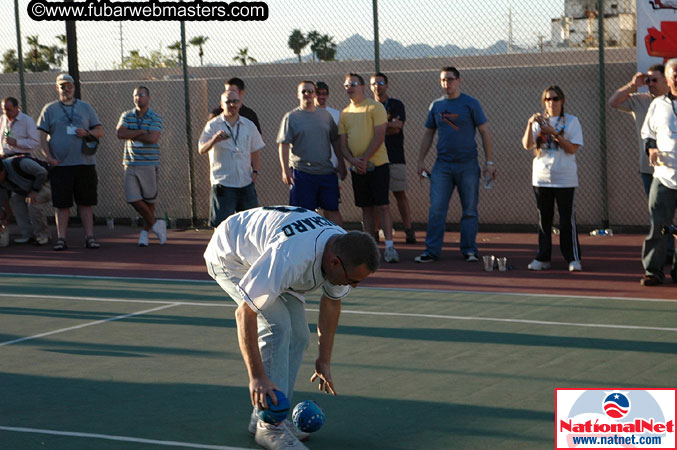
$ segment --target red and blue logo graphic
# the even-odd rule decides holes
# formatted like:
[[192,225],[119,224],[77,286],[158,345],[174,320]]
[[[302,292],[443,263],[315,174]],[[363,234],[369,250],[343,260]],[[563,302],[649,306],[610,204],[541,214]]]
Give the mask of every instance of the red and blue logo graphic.
[[619,419],[625,417],[630,411],[630,402],[627,396],[619,392],[613,392],[606,397],[603,402],[603,410],[608,417],[615,419]]

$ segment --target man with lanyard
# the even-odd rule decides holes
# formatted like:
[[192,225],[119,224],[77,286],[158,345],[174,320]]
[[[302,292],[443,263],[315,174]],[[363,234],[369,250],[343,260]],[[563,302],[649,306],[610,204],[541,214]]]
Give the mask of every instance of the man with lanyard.
[[[663,268],[665,261],[668,241],[674,238],[668,233],[664,233],[664,228],[673,223],[677,200],[677,138],[673,130],[677,129],[677,110],[674,102],[677,97],[677,57],[666,62],[666,76],[669,92],[665,95],[656,98],[649,107],[641,132],[649,158],[649,162],[654,169],[653,178],[649,193],[650,227],[649,233],[644,242],[642,253],[642,261],[645,271],[641,284],[645,286],[654,286],[663,283],[665,278]],[[677,284],[677,256],[674,256],[672,264],[671,275],[673,282]]]
[[139,86],[134,91],[133,96],[135,108],[121,114],[116,131],[118,138],[125,140],[125,146],[123,162],[124,168],[124,182],[126,199],[143,218],[144,224],[139,238],[138,245],[144,247],[149,246],[148,233],[151,229],[159,240],[160,245],[165,244],[167,237],[167,223],[163,220],[155,220],[155,204],[158,192],[159,147],[158,142],[163,126],[162,117],[149,107],[150,98],[149,89],[144,86]]
[[[254,110],[248,107],[242,103],[245,95],[245,84],[243,80],[236,77],[234,77],[225,82],[224,88],[224,92],[235,91],[240,97],[241,104],[239,112],[240,117],[246,118],[253,122],[259,133],[261,133],[261,129],[258,117]],[[211,111],[209,119],[211,119],[223,113],[224,109],[220,106]]]
[[371,89],[375,100],[383,104],[387,114],[388,120],[386,130],[385,143],[388,155],[390,170],[389,187],[395,198],[405,231],[406,244],[415,244],[416,240],[414,231],[411,222],[411,210],[406,194],[407,184],[403,128],[406,117],[404,104],[399,100],[388,96],[388,79],[385,74],[378,72],[371,76],[370,81]]
[[222,114],[214,118],[207,123],[200,137],[198,150],[200,154],[209,153],[211,187],[209,226],[216,227],[229,216],[236,212],[258,207],[258,201],[255,184],[260,166],[260,149],[264,147],[264,143],[254,123],[238,114],[242,102],[238,92],[232,90],[223,93],[221,97]]
[[74,78],[67,74],[60,74],[56,80],[56,88],[60,99],[44,106],[39,118],[37,126],[40,131],[40,142],[42,150],[52,168],[50,175],[53,205],[56,210],[55,214],[58,237],[54,250],[61,251],[67,248],[66,240],[70,210],[74,200],[78,207],[80,216],[85,233],[85,247],[91,249],[99,248],[100,244],[94,239],[93,207],[97,202],[97,186],[96,159],[95,155],[82,153],[83,138],[90,136],[100,139],[104,136],[104,130],[95,111],[90,104],[75,98]]

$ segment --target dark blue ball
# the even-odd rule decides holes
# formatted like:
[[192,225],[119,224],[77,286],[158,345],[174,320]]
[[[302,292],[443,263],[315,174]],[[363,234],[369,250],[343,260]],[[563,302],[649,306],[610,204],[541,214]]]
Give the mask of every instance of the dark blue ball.
[[307,400],[299,403],[295,407],[292,414],[292,420],[295,426],[300,430],[304,432],[311,433],[320,429],[324,423],[326,415],[320,406],[316,402]]
[[268,406],[268,408],[263,410],[257,409],[257,414],[260,419],[267,423],[276,424],[285,420],[289,412],[290,406],[290,402],[284,393],[278,390],[274,390],[278,404],[274,406],[272,399],[268,394],[266,398]]

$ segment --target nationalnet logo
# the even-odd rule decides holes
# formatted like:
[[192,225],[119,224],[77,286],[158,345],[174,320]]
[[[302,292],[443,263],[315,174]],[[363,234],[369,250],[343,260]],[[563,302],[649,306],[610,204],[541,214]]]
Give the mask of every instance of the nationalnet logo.
[[631,448],[650,449],[676,449],[675,414],[677,389],[590,389],[586,390],[564,389],[556,389],[556,439],[557,449],[582,448],[623,449]]

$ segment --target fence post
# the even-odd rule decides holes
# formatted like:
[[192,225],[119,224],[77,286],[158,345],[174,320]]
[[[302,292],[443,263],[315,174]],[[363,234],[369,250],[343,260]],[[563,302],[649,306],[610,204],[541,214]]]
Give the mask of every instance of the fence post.
[[605,48],[604,41],[604,0],[598,0],[598,31],[599,71],[599,99],[600,141],[599,143],[601,152],[602,196],[603,207],[602,228],[607,229],[609,225],[608,198],[607,156],[606,123],[605,77],[605,67],[604,52]]
[[373,15],[374,37],[374,51],[375,71],[376,73],[380,72],[380,42],[379,37],[378,14],[378,0],[372,0],[373,8]]
[[190,108],[189,79],[187,61],[185,22],[181,20],[180,24],[181,34],[181,46],[183,71],[184,89],[185,117],[186,129],[186,134],[189,170],[188,171],[189,191],[190,199],[189,199],[191,214],[191,227],[195,227],[197,216],[195,201],[194,163],[192,147],[191,117]]
[[26,98],[24,76],[24,71],[22,49],[21,39],[20,22],[20,18],[18,6],[18,0],[14,0],[15,14],[15,19],[17,42],[17,53],[19,77],[20,88],[21,104],[21,108],[24,113],[28,113],[26,105]]

